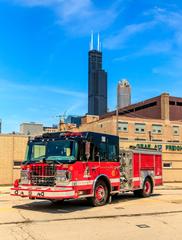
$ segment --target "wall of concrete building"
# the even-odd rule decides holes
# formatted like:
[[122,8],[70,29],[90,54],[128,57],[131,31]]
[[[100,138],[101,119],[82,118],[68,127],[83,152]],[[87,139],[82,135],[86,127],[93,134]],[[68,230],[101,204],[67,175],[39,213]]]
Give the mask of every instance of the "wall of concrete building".
[[20,126],[20,133],[25,135],[34,136],[43,134],[43,124],[33,123],[22,123]]
[[11,185],[15,179],[19,178],[20,172],[20,162],[24,159],[26,146],[28,139],[28,137],[19,135],[0,135],[0,185]]

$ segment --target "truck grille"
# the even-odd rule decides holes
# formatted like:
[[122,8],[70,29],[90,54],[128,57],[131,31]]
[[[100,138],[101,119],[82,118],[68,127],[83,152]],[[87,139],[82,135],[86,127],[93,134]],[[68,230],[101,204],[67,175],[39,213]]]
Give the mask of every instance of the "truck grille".
[[55,174],[56,170],[55,165],[48,165],[44,166],[32,166],[31,173],[31,184],[37,186],[54,186],[55,184]]

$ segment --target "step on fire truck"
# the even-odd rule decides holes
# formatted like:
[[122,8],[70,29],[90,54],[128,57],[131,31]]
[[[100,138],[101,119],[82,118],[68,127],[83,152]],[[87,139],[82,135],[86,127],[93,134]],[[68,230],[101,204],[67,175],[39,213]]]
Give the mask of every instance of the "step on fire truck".
[[28,142],[25,161],[21,165],[21,177],[14,182],[14,186],[11,190],[11,195],[14,196],[28,197],[30,199],[44,199],[54,201],[62,201],[66,199],[70,199],[87,198],[93,206],[102,206],[111,200],[111,196],[120,193],[132,191],[136,197],[148,197],[152,194],[154,187],[162,184],[162,163],[161,152],[154,150],[139,149],[135,148],[126,150],[119,150],[119,137],[111,135],[91,132],[82,132],[78,133],[70,132],[61,132],[57,133],[49,133],[36,137]]

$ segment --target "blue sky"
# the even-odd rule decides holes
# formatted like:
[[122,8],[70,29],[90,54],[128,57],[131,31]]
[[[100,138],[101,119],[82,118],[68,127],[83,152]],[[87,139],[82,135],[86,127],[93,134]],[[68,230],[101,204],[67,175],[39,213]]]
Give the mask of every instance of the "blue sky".
[[108,101],[110,111],[116,107],[116,90],[117,82],[123,78],[127,78],[132,86],[132,103],[158,95],[164,92],[168,92],[172,95],[181,96],[182,76],[182,0],[176,0],[49,0],[0,0],[0,116],[2,120],[3,132],[19,131],[19,123],[30,121],[41,122],[48,126],[58,122],[57,116],[67,111],[67,114],[85,114],[87,110],[87,69],[89,41],[91,31],[100,32],[102,41],[104,61],[104,68],[108,73]]

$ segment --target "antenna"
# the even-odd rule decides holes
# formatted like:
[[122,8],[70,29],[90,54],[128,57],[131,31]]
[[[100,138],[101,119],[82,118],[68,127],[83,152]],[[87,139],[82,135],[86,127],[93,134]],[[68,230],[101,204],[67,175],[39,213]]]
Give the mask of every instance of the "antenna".
[[94,47],[94,37],[93,32],[92,30],[91,35],[90,47],[90,51],[92,51]]
[[100,43],[100,34],[98,32],[98,37],[97,50],[100,51],[101,51],[100,46],[101,48]]

